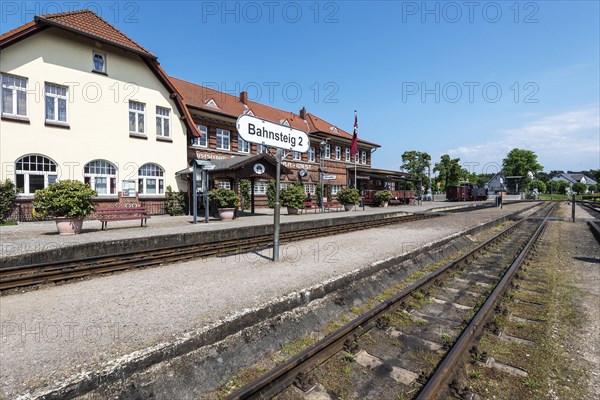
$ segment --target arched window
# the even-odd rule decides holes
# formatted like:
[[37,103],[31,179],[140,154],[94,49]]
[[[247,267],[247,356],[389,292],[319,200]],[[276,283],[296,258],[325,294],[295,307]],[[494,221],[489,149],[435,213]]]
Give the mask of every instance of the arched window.
[[138,188],[139,194],[146,195],[151,195],[164,194],[164,171],[158,164],[148,163],[140,166],[138,173]]
[[57,178],[57,164],[46,156],[36,154],[24,156],[19,159],[15,162],[16,187],[18,193],[22,193],[26,195],[32,195],[38,190],[43,189],[56,182]]
[[84,165],[84,182],[97,191],[99,196],[116,195],[117,193],[116,187],[117,177],[117,168],[111,163],[104,160],[94,160]]

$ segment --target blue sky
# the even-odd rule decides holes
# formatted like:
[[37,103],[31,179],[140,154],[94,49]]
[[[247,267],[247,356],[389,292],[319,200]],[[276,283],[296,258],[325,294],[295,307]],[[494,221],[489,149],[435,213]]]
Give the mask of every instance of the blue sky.
[[404,150],[428,151],[436,162],[444,152],[459,158],[476,172],[495,172],[508,150],[517,147],[535,150],[545,170],[600,168],[600,54],[600,10],[598,1],[486,2],[340,1],[306,2],[266,1],[232,2],[210,1],[117,1],[2,2],[1,29],[2,33],[32,19],[35,13],[50,13],[88,6],[159,57],[161,64],[170,75],[233,93],[247,88],[251,99],[297,113],[301,107],[351,132],[354,110],[359,110],[359,137],[382,144],[374,155],[374,166],[398,170]]

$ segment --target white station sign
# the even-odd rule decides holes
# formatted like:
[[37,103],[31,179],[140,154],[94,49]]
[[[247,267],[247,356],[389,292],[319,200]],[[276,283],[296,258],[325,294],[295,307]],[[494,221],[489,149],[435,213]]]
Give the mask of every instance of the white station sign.
[[248,115],[241,115],[237,120],[237,130],[242,139],[248,142],[258,144],[262,144],[269,146],[302,153],[306,153],[309,148],[309,139],[305,132],[284,125],[278,124]]

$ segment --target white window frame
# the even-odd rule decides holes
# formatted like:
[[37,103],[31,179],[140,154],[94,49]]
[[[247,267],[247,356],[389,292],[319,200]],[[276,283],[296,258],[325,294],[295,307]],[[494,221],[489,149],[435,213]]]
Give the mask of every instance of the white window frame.
[[310,192],[311,195],[315,195],[316,193],[316,185],[312,183],[305,183],[304,186],[305,193],[307,194]]
[[358,163],[359,159],[359,153],[357,152],[354,156],[354,162],[357,163]]
[[328,144],[325,145],[324,154],[324,158],[329,159],[330,159],[331,151],[331,146]]
[[215,183],[218,188],[231,190],[231,182],[228,180],[219,180]]
[[156,123],[157,133],[156,131],[157,136],[163,137],[167,138],[170,137],[170,110],[171,109],[159,106],[156,106]]
[[[45,111],[45,120],[49,122],[66,124],[68,121],[68,87],[51,83],[45,82]],[[59,120],[59,104],[60,100],[64,100],[65,110],[65,116],[64,120]],[[54,114],[54,118],[48,118],[48,104],[51,100]],[[64,89],[64,94],[56,93],[56,91]],[[55,89],[55,93],[50,93],[49,94],[49,89]]]
[[[93,51],[92,58],[92,71],[101,73],[103,74],[107,74],[107,59],[106,54],[101,52]],[[96,66],[95,59],[97,55],[101,57],[103,62],[102,69],[97,69]]]
[[267,146],[262,144],[258,144],[257,147],[257,154],[268,153],[268,148]]
[[238,133],[237,139],[238,147],[238,152],[243,153],[250,153],[250,143],[245,141]]
[[255,195],[266,195],[268,190],[269,184],[267,181],[256,181],[254,187],[254,191]]
[[366,164],[367,162],[367,155],[366,151],[362,151],[361,154],[361,162],[362,164]]
[[332,196],[333,196],[337,195],[342,188],[342,185],[330,185],[330,192]]
[[[159,165],[155,163],[147,163],[138,168],[138,194],[146,196],[157,196],[164,195],[165,191],[164,178],[165,173],[163,168]],[[156,193],[149,193],[147,189],[148,189],[148,181],[155,180]],[[141,173],[145,166],[153,169],[157,175],[150,175],[152,174],[145,175]]]
[[[118,195],[117,178],[117,167],[112,163],[105,160],[98,159],[88,162],[84,167],[84,181],[89,184],[91,188],[97,191],[99,197],[105,197],[116,196]],[[106,193],[102,193],[98,191],[98,184],[101,179],[106,179]],[[111,173],[110,169],[114,170],[114,173]],[[89,168],[93,166],[93,171]],[[89,178],[89,182],[86,178]],[[114,187],[112,184],[114,181]],[[114,192],[110,192],[114,189]]]
[[349,162],[351,159],[350,148],[345,148],[345,161]]
[[[230,138],[230,131],[219,128],[217,128],[216,131],[216,149],[219,150],[230,150],[231,145]],[[227,146],[225,148],[225,138],[227,142]],[[221,143],[218,142],[221,141]]]
[[[129,101],[129,120],[133,113],[135,120],[135,125],[134,130],[129,130],[130,133],[145,135],[145,128],[146,124],[145,111],[146,108],[144,103],[139,102],[135,101]],[[140,116],[142,120],[142,128],[140,131]],[[141,107],[141,110],[138,108]],[[130,123],[130,120],[127,122]]]
[[[23,192],[17,194],[21,196],[32,196],[35,192],[30,192],[30,176],[34,175],[38,176],[42,175],[44,180],[44,188],[47,188],[51,184],[56,182],[58,178],[58,166],[55,161],[41,154],[29,154],[18,158],[15,162],[15,184],[18,184],[18,175],[23,175]],[[17,168],[20,160],[22,164],[26,157],[28,165],[34,164],[36,167],[33,169],[29,169]],[[38,162],[37,157],[42,157],[41,162]],[[36,157],[32,161],[31,157]]]
[[341,147],[339,146],[335,146],[335,159],[337,160],[341,160]]
[[293,153],[294,160],[301,161],[302,159],[302,153],[295,151]]
[[315,147],[311,147],[309,148],[308,157],[308,161],[311,162],[315,162],[316,158],[316,151]]
[[[27,116],[27,94],[28,80],[27,78],[6,74],[1,74],[1,99],[0,104],[2,115],[26,118]],[[5,91],[11,93],[12,99],[11,103],[12,108],[12,112],[8,112],[4,106],[4,101]],[[24,96],[24,113],[18,113],[19,99],[19,95]],[[9,84],[8,80],[13,80],[13,82]],[[20,82],[20,86],[16,84]]]
[[206,148],[208,147],[208,127],[204,125],[197,125],[197,127],[200,133],[200,136],[198,137],[193,138],[192,145],[192,146]]

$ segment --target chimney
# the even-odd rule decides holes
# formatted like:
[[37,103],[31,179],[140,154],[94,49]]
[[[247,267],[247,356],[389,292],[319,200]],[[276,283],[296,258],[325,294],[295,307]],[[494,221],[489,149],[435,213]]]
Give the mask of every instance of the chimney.
[[300,111],[300,117],[304,120],[306,120],[306,109],[304,106]]
[[246,91],[244,91],[240,93],[240,102],[244,104],[246,104],[248,100],[248,95]]

